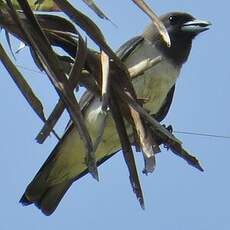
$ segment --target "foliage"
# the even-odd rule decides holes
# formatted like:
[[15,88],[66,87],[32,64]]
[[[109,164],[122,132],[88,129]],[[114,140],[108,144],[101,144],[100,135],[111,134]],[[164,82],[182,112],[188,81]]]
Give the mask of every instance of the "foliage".
[[[168,147],[174,153],[186,160],[189,164],[201,170],[202,169],[197,159],[184,150],[180,141],[163,126],[162,126],[142,108],[137,99],[131,81],[132,77],[137,75],[161,61],[161,56],[149,63],[148,62],[141,66],[137,66],[138,71],[134,73],[131,68],[129,71],[109,46],[100,30],[92,20],[75,8],[67,0],[39,0],[41,1],[25,0],[0,0],[0,26],[13,35],[25,43],[31,50],[32,57],[41,70],[45,71],[53,86],[57,92],[60,98],[49,118],[45,118],[42,103],[34,93],[20,72],[12,62],[0,44],[0,58],[14,81],[32,108],[45,124],[36,139],[42,144],[51,131],[55,133],[53,129],[59,118],[65,109],[67,110],[80,135],[85,145],[87,162],[89,171],[94,178],[98,178],[97,169],[95,159],[95,152],[103,134],[105,122],[102,122],[101,130],[95,143],[92,140],[84,122],[82,111],[85,105],[83,106],[79,104],[74,95],[74,89],[79,85],[83,86],[93,92],[95,96],[102,97],[102,112],[105,120],[108,113],[109,107],[114,119],[124,155],[130,174],[130,180],[134,191],[142,207],[144,207],[144,200],[136,168],[133,154],[131,144],[142,150],[145,158],[145,171],[149,171],[148,166],[156,153],[160,151],[159,146],[162,144]],[[133,0],[133,2],[143,9],[152,19],[161,33],[164,40],[170,45],[170,41],[167,32],[162,24],[154,13],[143,1]],[[100,47],[101,53],[95,52],[88,48],[86,43],[77,29],[77,27],[83,29],[94,42]],[[83,0],[97,15],[107,20],[108,18],[93,1]],[[54,11],[62,11],[70,20],[49,14],[36,14],[31,10]],[[134,141],[130,143],[127,133],[126,127],[123,122],[124,118],[132,125],[134,134]],[[60,56],[53,49],[53,45],[62,48],[68,55],[65,57]],[[147,126],[143,123],[143,119],[147,122]]]

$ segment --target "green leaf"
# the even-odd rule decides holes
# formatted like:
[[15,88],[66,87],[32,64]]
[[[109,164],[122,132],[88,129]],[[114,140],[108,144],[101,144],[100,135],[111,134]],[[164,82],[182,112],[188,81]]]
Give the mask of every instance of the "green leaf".
[[[54,4],[53,0],[28,0],[28,2],[32,10],[39,11],[59,11],[59,9],[55,3]],[[17,0],[12,0],[12,4],[14,5],[15,9],[21,9],[19,4],[18,4]],[[4,1],[2,0],[1,1],[0,3]]]

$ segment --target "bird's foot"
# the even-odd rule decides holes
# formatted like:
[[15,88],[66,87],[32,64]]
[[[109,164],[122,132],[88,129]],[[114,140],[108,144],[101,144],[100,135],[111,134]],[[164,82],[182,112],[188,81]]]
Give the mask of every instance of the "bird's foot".
[[166,126],[165,124],[161,125],[166,128],[170,133],[173,133],[173,129],[172,125]]
[[[161,125],[166,128],[171,134],[173,133],[173,129],[172,125],[166,126],[165,124]],[[164,146],[164,149],[165,147],[168,151],[170,147],[166,144],[162,145]]]

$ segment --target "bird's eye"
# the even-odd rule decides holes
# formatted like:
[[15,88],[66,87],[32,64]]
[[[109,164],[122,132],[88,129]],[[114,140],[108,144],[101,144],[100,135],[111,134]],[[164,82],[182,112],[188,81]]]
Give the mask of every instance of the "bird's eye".
[[170,16],[169,19],[170,24],[173,25],[177,24],[177,20],[178,21],[176,16]]

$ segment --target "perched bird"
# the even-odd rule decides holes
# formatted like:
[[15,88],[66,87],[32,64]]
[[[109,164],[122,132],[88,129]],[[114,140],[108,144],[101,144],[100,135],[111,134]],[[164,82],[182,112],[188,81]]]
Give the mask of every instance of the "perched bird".
[[[135,37],[127,42],[118,50],[117,54],[128,68],[133,66],[148,58],[152,59],[160,55],[162,56],[162,60],[158,65],[154,66],[141,75],[135,78],[132,82],[138,98],[147,98],[144,108],[159,121],[163,120],[167,113],[171,104],[175,88],[175,84],[180,72],[182,66],[186,61],[189,55],[191,48],[193,39],[201,32],[206,31],[209,27],[210,23],[206,21],[196,19],[188,13],[176,12],[171,12],[160,17],[168,32],[171,40],[171,47],[168,47],[162,40],[154,24],[150,24],[145,30],[142,35]],[[34,203],[45,215],[51,215],[57,207],[63,196],[74,181],[85,175],[88,171],[85,162],[85,151],[84,146],[74,125],[72,123],[67,130],[48,158],[27,188],[20,201],[24,205],[29,205]],[[96,152],[97,165],[99,165],[118,151],[121,147],[114,123],[111,115],[109,115],[101,144],[99,146]],[[87,91],[81,100],[85,121],[93,141],[97,136],[98,130],[100,126],[101,102],[99,97],[93,97]]]

